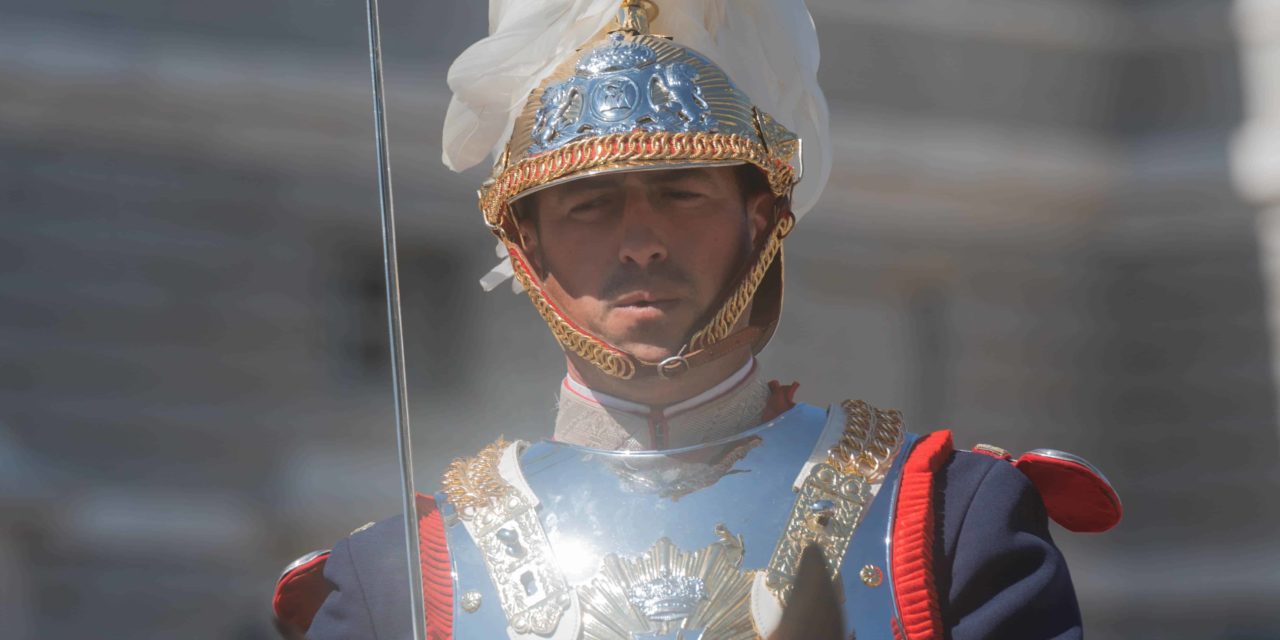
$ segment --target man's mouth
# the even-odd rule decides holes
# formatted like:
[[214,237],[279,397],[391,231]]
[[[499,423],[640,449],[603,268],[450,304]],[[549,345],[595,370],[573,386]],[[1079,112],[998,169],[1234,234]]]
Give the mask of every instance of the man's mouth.
[[626,294],[615,299],[611,304],[614,308],[625,309],[653,309],[666,310],[673,306],[679,299],[668,294],[645,291],[639,291]]

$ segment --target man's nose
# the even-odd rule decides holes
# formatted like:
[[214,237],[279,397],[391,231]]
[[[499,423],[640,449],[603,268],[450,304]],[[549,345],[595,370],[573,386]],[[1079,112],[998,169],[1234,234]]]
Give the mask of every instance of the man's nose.
[[624,263],[631,262],[645,268],[651,263],[667,259],[667,248],[658,225],[660,222],[658,213],[654,208],[648,197],[642,194],[629,194],[625,201],[622,219],[622,239],[619,252],[619,260]]

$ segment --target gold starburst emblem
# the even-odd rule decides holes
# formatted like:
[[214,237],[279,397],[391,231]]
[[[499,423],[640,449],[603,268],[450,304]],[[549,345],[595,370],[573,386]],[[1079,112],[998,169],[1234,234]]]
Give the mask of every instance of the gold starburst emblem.
[[757,639],[749,608],[752,572],[742,570],[743,540],[721,525],[716,528],[721,540],[695,552],[682,551],[666,538],[659,539],[645,554],[632,558],[622,558],[613,553],[605,557],[600,572],[589,583],[577,588],[583,615],[583,640],[753,640]]

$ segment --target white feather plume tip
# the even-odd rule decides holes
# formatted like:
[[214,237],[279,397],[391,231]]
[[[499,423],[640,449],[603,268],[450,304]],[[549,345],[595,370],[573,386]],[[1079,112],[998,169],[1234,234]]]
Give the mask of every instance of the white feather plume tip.
[[500,258],[500,262],[481,278],[479,282],[484,291],[489,292],[496,288],[507,279],[511,279],[511,287],[514,294],[523,293],[524,289],[518,279],[513,278],[514,272],[513,264],[505,246],[501,241],[495,244],[495,255]]
[[506,257],[480,279],[480,285],[486,292],[491,291],[499,286],[504,281],[513,276],[513,266],[509,257]]
[[445,119],[443,142],[443,162],[452,170],[461,171],[476,165],[506,141],[529,94],[555,67],[606,25],[618,9],[618,0],[490,0],[490,35],[471,46],[456,59],[448,73],[448,83],[454,94]]

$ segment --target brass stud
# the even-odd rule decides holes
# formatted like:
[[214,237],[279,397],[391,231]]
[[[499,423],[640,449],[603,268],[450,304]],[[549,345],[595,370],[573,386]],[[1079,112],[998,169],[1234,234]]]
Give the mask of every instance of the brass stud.
[[482,599],[481,594],[477,591],[473,590],[469,590],[462,595],[460,602],[462,609],[468,613],[472,613],[479,609]]
[[1007,458],[1011,457],[1011,453],[1007,450],[993,445],[985,444],[979,444],[972,448],[976,452],[985,453],[1000,458]]
[[859,575],[863,583],[870,587],[878,587],[883,581],[883,573],[880,568],[872,564],[868,564],[861,569]]

